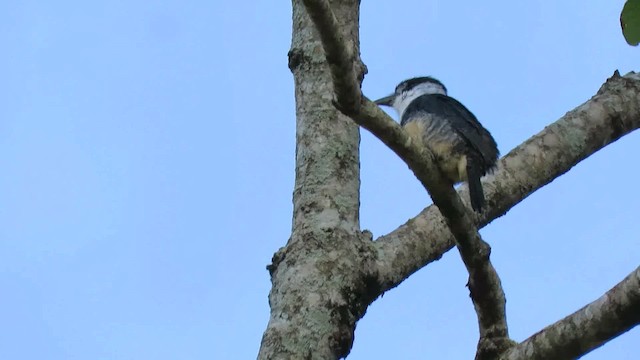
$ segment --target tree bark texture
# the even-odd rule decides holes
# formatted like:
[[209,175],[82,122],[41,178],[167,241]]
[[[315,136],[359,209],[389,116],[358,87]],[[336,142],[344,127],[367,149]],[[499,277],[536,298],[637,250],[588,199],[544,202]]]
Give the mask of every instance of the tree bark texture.
[[[287,245],[276,252],[269,267],[273,287],[269,295],[271,314],[261,345],[258,359],[339,359],[347,356],[352,346],[356,323],[364,314],[369,304],[386,291],[396,286],[414,272],[440,257],[455,244],[451,231],[463,233],[485,225],[506,212],[533,192],[567,171],[581,160],[640,126],[640,77],[632,74],[624,77],[614,74],[594,97],[516,148],[503,158],[496,173],[483,179],[488,209],[481,217],[470,220],[459,205],[451,205],[450,211],[460,217],[459,229],[446,222],[437,207],[429,207],[394,231],[373,241],[369,231],[361,232],[359,224],[359,130],[354,120],[372,132],[403,158],[412,157],[414,174],[422,181],[422,175],[428,176],[434,164],[408,142],[400,127],[352,86],[361,82],[365,71],[359,57],[359,0],[339,0],[320,2],[293,0],[293,36],[288,64],[294,76],[296,104],[296,173],[292,233]],[[303,4],[317,3],[319,10],[330,8],[334,15],[324,25],[340,29],[334,34],[323,35],[323,41],[333,41],[339,46],[333,49],[325,48]],[[621,308],[600,305],[602,319],[612,319]],[[542,344],[534,345],[524,342],[513,349],[524,347],[530,356]],[[608,323],[608,338],[625,331]],[[353,63],[349,66],[334,56],[326,56],[335,50]],[[602,333],[593,339],[586,332],[580,341],[603,341]],[[594,308],[590,305],[573,314],[579,319]],[[640,310],[636,302],[630,301],[622,311]],[[601,302],[608,305],[621,297],[605,296]],[[457,195],[443,192],[445,200],[460,201]],[[358,114],[351,119],[341,113]],[[618,294],[631,288],[620,286]],[[545,328],[537,338],[544,338]]]
[[534,360],[557,359],[571,359],[579,357],[602,345],[611,339],[631,329],[640,322],[640,267],[638,267],[623,280],[598,299],[572,314],[540,331],[507,352],[500,358],[504,360]]
[[[497,171],[483,178],[483,186],[489,209],[477,220],[479,228],[484,226],[505,213],[532,193],[568,171],[578,163],[594,153],[640,127],[640,75],[631,73],[622,77],[616,72],[599,90],[593,97],[512,150],[500,160]],[[382,287],[388,289],[397,286],[403,279],[427,264],[438,259],[454,246],[454,239],[436,207],[430,206],[392,232],[377,239],[376,244],[380,251],[386,255],[380,258],[386,270],[380,273],[391,275],[389,279],[382,279]],[[467,189],[465,185],[460,189],[462,198],[467,198]]]
[[[370,290],[374,255],[371,238],[359,231],[359,127],[332,105],[333,91],[332,80],[321,43],[300,0],[293,0],[293,36],[288,64],[294,76],[296,104],[296,174],[293,198],[294,206],[292,234],[286,246],[276,253],[269,268],[272,280],[272,289],[269,296],[271,316],[261,344],[259,359],[334,359],[346,357],[352,346],[355,323],[363,314],[367,306],[379,292],[376,288]],[[339,14],[341,31],[352,39],[352,53],[358,55],[359,1],[333,1],[334,10]]]

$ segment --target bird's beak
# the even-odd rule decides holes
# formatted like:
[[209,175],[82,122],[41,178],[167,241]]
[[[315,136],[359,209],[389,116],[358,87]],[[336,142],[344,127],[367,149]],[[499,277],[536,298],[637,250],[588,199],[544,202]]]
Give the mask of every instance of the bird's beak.
[[395,94],[391,94],[391,95],[375,100],[375,102],[377,105],[386,106],[392,106],[395,96]]

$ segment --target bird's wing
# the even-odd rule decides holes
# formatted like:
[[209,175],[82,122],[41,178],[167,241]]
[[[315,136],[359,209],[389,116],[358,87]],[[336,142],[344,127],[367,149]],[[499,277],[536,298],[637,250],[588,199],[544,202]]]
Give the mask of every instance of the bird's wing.
[[[481,124],[473,114],[467,108],[454,98],[445,95],[437,94],[427,94],[414,99],[404,113],[407,115],[419,110],[424,110],[436,116],[447,119],[455,131],[474,149],[481,155],[487,167],[492,167],[497,159],[498,155],[497,145],[491,135]],[[403,123],[407,119],[402,119]]]

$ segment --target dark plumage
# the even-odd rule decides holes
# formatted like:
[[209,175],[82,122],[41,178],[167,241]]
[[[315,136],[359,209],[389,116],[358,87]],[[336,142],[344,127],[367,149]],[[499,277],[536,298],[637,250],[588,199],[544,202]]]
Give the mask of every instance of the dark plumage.
[[[447,122],[465,143],[465,148],[469,147],[468,152],[476,153],[480,155],[484,169],[483,176],[488,171],[495,166],[499,154],[496,143],[490,133],[486,130],[472,113],[457,100],[446,95],[436,94],[427,94],[419,97],[410,103],[402,117],[400,124],[404,126],[407,122],[418,119],[425,113]],[[443,133],[443,137],[450,138],[455,138]],[[431,121],[438,121],[434,119]]]
[[484,194],[480,179],[495,167],[499,154],[495,140],[468,109],[454,98],[447,96],[447,91],[443,84],[431,77],[420,77],[403,81],[397,86],[394,94],[376,101],[380,105],[393,106],[400,115],[400,123],[411,136],[432,150],[444,175],[453,183],[469,181],[471,203],[474,210],[481,211],[485,203]]

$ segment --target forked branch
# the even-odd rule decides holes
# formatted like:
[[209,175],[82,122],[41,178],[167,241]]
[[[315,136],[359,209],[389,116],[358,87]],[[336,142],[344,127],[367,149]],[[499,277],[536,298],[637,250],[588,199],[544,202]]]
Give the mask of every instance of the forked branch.
[[335,100],[336,107],[358,124],[371,132],[396,153],[410,168],[428,192],[444,217],[456,241],[457,246],[469,273],[469,287],[478,318],[480,330],[480,339],[477,359],[493,358],[509,344],[505,310],[505,298],[498,275],[489,260],[490,248],[481,238],[470,214],[453,188],[442,176],[439,169],[435,165],[430,151],[413,143],[401,127],[362,94],[355,70],[356,61],[352,49],[343,37],[329,2],[325,0],[303,0],[308,13],[315,25],[321,39],[334,84]]

